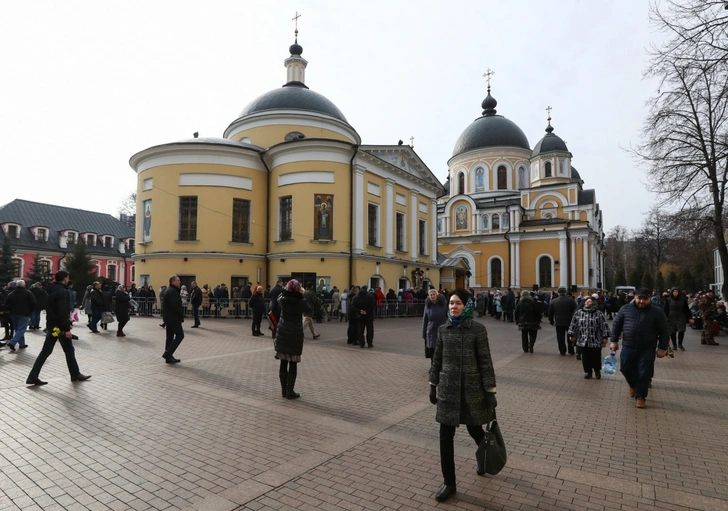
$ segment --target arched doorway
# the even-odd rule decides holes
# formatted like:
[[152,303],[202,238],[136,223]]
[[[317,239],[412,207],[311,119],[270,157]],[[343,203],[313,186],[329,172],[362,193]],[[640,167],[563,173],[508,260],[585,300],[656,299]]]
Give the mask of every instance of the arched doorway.
[[539,258],[538,266],[539,272],[539,288],[549,288],[553,287],[552,282],[553,266],[551,258],[545,255]]
[[503,285],[502,276],[502,262],[500,258],[492,258],[490,265],[490,287],[495,288],[499,288]]

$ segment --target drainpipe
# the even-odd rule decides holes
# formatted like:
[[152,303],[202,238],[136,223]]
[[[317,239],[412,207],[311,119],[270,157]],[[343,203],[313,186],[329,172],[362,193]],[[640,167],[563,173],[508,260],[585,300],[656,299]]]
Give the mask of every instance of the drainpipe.
[[259,153],[260,158],[267,172],[266,195],[266,230],[265,228],[266,235],[264,257],[265,255],[265,273],[266,285],[270,280],[270,273],[269,271],[270,263],[268,255],[269,253],[269,246],[270,228],[269,224],[270,214],[269,210],[271,189],[270,190],[271,171],[264,159],[264,153]]
[[[570,279],[572,278],[571,271],[571,261],[574,256],[571,252],[571,244],[569,243],[571,240],[569,229],[571,224],[571,220],[567,220],[566,230],[567,240],[567,292],[568,292],[573,284]],[[564,271],[561,268],[560,271]]]
[[508,268],[509,268],[507,284],[507,288],[511,288],[511,277],[513,269],[511,263],[511,254],[512,250],[511,245],[509,234],[511,232],[510,211],[510,206],[506,206],[506,213],[509,219],[509,225],[508,230],[504,233],[504,237],[508,242]]
[[359,145],[353,144],[353,153],[349,163],[350,167],[350,237],[349,260],[349,280],[350,278],[348,289],[352,288],[354,280],[353,253],[353,245],[355,232],[354,217],[354,171],[353,162],[357,155],[359,147]]

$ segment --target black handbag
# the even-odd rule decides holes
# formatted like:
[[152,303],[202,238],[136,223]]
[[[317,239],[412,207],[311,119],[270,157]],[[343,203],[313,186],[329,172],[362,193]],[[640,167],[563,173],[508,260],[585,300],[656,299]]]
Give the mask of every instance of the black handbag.
[[494,414],[494,420],[486,426],[485,435],[479,447],[479,451],[484,451],[485,459],[484,465],[485,473],[492,475],[498,474],[503,468],[507,461],[507,455],[505,443],[497,421]]

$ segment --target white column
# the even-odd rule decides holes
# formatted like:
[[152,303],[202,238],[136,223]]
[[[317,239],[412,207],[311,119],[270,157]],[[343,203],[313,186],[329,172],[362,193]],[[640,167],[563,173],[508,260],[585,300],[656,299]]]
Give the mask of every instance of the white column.
[[123,261],[119,261],[117,265],[118,270],[117,281],[122,284],[120,285],[125,285],[125,273],[126,263]]
[[394,214],[395,210],[394,205],[394,193],[393,188],[395,181],[391,179],[387,178],[386,182],[385,205],[386,211],[385,238],[385,255],[388,257],[394,257],[393,240],[395,228],[394,221]]
[[572,236],[571,243],[571,255],[570,260],[571,266],[570,271],[571,269],[571,277],[570,279],[572,284],[576,284],[576,260],[575,262],[576,254],[576,240]]
[[567,285],[568,269],[566,261],[567,261],[567,245],[566,232],[559,234],[559,287],[566,287]]
[[593,275],[591,279],[590,286],[592,287],[596,287],[597,272],[598,268],[597,269],[596,250],[596,244],[594,241],[590,244],[591,252],[591,262],[593,270]]
[[437,203],[435,199],[431,199],[431,209],[430,220],[431,224],[430,228],[431,236],[430,242],[431,248],[431,262],[436,265],[437,261],[437,252],[438,248],[437,233]]
[[419,227],[418,223],[419,211],[419,207],[418,198],[419,192],[411,189],[410,214],[410,256],[412,260],[416,260],[418,255],[418,239]]
[[[354,216],[353,250],[356,254],[364,252],[364,235],[363,231],[364,223],[364,176],[365,168],[359,165],[354,165],[354,179],[353,204],[352,204]],[[387,230],[393,229],[391,224],[387,226]]]
[[520,283],[520,266],[521,268],[520,259],[520,241],[515,241],[513,249],[515,254],[515,264],[514,268],[515,272],[515,286],[520,288],[521,284]]
[[589,287],[589,245],[588,238],[582,238],[583,244],[583,264],[584,268],[583,269],[583,287]]
[[513,245],[510,240],[508,242],[511,247],[510,251],[510,256],[508,272],[509,277],[508,281],[509,283],[509,287],[515,287],[515,270],[514,272],[515,264],[515,250],[513,249]]

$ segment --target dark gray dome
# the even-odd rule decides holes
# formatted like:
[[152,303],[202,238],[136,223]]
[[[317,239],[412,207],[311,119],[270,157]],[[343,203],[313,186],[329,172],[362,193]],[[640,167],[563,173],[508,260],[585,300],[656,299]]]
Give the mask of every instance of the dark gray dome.
[[241,112],[240,117],[264,111],[279,110],[299,110],[319,113],[333,117],[348,124],[348,122],[343,114],[332,102],[322,95],[311,90],[300,82],[289,82],[282,87],[268,92],[251,101]]
[[576,180],[581,180],[580,174],[579,173],[575,167],[571,166],[571,179]]
[[491,96],[489,85],[487,97],[482,103],[483,116],[477,119],[462,132],[455,145],[453,152],[454,156],[476,149],[495,147],[518,147],[530,150],[530,145],[524,132],[513,122],[502,116],[496,115],[497,101]]
[[515,123],[504,117],[499,115],[482,116],[477,119],[462,132],[455,145],[453,152],[453,156],[477,149],[492,147],[516,147],[530,150],[530,145],[525,134]]
[[558,136],[553,133],[553,127],[549,124],[546,129],[547,134],[537,143],[532,153],[532,158],[542,154],[553,152],[569,152],[565,142]]

